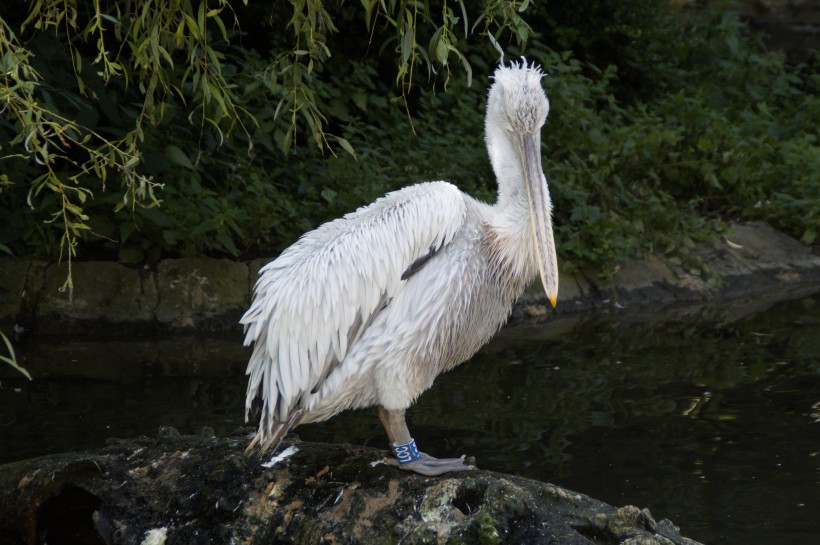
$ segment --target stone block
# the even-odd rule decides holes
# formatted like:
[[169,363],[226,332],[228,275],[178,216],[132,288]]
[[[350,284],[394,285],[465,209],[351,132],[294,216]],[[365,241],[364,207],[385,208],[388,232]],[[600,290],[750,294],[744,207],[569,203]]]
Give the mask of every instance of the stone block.
[[116,323],[147,321],[152,320],[157,301],[156,289],[147,271],[127,267],[114,262],[74,262],[72,266],[73,294],[63,288],[68,275],[68,267],[67,263],[50,266],[46,271],[44,288],[38,309],[38,316],[58,316],[64,319],[87,320],[99,320]]
[[238,318],[249,304],[248,279],[248,265],[224,259],[184,258],[161,261],[158,267],[157,282],[159,294],[159,302],[156,309],[156,319],[162,324],[177,328],[182,327],[194,327],[202,320],[227,316],[229,320]]
[[732,251],[751,268],[778,272],[792,269],[813,268],[820,268],[820,257],[813,254],[801,243],[786,235],[774,229],[764,222],[752,222],[747,224],[739,224],[733,225],[730,234],[725,238],[739,248],[733,247]]
[[0,320],[13,320],[20,311],[22,307],[25,290],[27,273],[29,269],[29,262],[24,260],[8,257],[10,258],[0,258]]
[[[666,303],[675,300],[674,287],[682,287],[683,280],[678,272],[657,257],[651,255],[641,260],[628,260],[622,263],[613,277],[611,285],[617,298],[617,302],[622,305],[631,304],[644,304]],[[703,282],[696,291],[708,291],[709,287]],[[686,287],[691,290],[691,285]]]
[[257,258],[248,262],[249,275],[248,276],[249,288],[249,293],[253,294],[253,289],[259,277],[259,272],[261,268],[275,259],[274,257],[270,257],[266,258]]

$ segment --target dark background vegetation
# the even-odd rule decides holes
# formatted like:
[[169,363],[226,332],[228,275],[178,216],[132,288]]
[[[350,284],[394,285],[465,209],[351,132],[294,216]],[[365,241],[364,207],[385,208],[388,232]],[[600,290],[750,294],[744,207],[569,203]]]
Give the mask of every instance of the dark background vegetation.
[[810,245],[820,229],[820,152],[816,134],[820,110],[820,80],[815,65],[789,63],[783,53],[771,52],[728,10],[691,3],[673,9],[667,0],[549,0],[536,3],[503,1],[398,3],[329,2],[317,14],[314,2],[211,1],[204,4],[174,0],[171,13],[150,13],[151,1],[101,2],[100,13],[82,1],[59,17],[67,3],[42,0],[14,3],[3,10],[0,43],[0,253],[49,259],[109,259],[148,266],[165,257],[205,254],[242,258],[276,254],[304,232],[398,187],[429,179],[447,179],[480,199],[494,200],[495,184],[483,146],[483,116],[486,88],[502,47],[508,60],[523,54],[543,66],[552,109],[544,133],[544,168],[551,184],[561,265],[564,270],[592,269],[606,276],[623,259],[653,252],[667,255],[695,272],[709,273],[686,250],[735,219],[762,219]]

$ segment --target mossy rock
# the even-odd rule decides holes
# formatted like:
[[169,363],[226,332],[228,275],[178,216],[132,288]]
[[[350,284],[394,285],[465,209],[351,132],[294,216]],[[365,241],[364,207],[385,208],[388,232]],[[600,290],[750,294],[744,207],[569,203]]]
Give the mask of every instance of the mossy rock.
[[648,510],[630,506],[616,508],[560,487],[523,478],[479,470],[432,479],[403,471],[379,462],[388,453],[370,448],[291,441],[284,445],[278,462],[243,452],[249,440],[246,432],[218,439],[208,429],[200,436],[180,436],[173,428],[165,428],[158,437],[111,441],[109,447],[91,452],[61,454],[0,466],[0,543],[15,545],[83,536],[86,543],[150,543],[338,544],[398,544],[497,545],[507,543],[586,545],[600,543],[693,545],[669,520],[655,521]]

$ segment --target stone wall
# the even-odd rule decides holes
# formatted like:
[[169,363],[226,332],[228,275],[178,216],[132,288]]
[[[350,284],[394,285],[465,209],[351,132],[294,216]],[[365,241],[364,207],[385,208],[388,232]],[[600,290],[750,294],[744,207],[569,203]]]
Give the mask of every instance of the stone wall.
[[[6,333],[14,327],[43,334],[125,334],[190,330],[240,332],[238,320],[248,306],[259,268],[268,260],[241,262],[220,259],[194,258],[164,260],[155,268],[135,268],[111,262],[75,262],[72,267],[74,289],[72,297],[62,288],[67,275],[67,265],[2,257],[0,261],[0,326]],[[761,222],[735,225],[729,234],[697,247],[695,252],[721,280],[710,282],[661,257],[625,262],[610,280],[603,280],[593,273],[561,274],[557,310],[549,310],[539,282],[535,282],[522,297],[515,314],[518,318],[538,320],[548,316],[578,313],[603,308],[621,311],[651,307],[655,311],[678,303],[734,299],[752,294],[772,293],[784,299],[820,285],[820,259],[808,248]]]

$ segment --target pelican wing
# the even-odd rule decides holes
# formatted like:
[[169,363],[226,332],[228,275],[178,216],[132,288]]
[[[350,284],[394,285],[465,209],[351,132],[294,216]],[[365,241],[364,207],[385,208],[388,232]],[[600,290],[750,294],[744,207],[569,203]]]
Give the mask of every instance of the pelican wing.
[[377,314],[402,288],[408,278],[455,236],[465,219],[466,207],[462,194],[455,186],[444,182],[428,182],[392,192],[369,205],[307,233],[272,262],[261,269],[252,304],[240,321],[245,327],[245,345],[255,345],[247,369],[249,380],[246,401],[246,415],[256,397],[262,397],[262,418],[256,440],[266,446],[278,441],[298,419],[311,393],[315,393],[335,366],[345,358],[351,347]]

